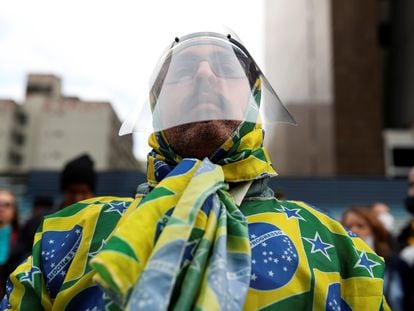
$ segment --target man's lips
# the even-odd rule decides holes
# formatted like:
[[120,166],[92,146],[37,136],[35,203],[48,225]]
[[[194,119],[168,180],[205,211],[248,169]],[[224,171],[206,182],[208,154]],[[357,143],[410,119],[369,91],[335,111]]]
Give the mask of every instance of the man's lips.
[[210,92],[200,91],[202,92],[194,92],[190,95],[184,98],[181,103],[173,104],[168,103],[163,110],[163,115],[167,116],[163,124],[168,127],[195,122],[199,122],[213,120],[229,120],[234,119],[234,116],[229,115],[229,107],[226,98],[217,93],[212,91]]
[[192,114],[197,114],[197,117],[202,119],[206,118],[208,119],[212,118],[215,119],[223,116],[223,109],[222,104],[219,97],[209,94],[204,93],[194,97],[192,104],[193,104],[190,110]]
[[203,120],[220,119],[224,117],[223,115],[223,111],[222,110],[217,104],[209,102],[201,102],[203,103],[198,103],[191,109],[190,113],[192,117],[196,120]]

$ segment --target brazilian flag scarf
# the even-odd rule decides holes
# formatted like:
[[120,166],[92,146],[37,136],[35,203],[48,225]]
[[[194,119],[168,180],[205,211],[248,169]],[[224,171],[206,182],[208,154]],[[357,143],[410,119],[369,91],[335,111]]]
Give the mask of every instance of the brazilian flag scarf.
[[[181,159],[171,148],[162,132],[151,134],[149,142],[153,149],[148,156],[147,180],[152,190],[142,199],[137,208],[123,218],[114,234],[105,247],[90,263],[97,273],[94,278],[103,289],[120,307],[132,310],[164,310],[169,309],[184,310],[195,309],[199,310],[216,309],[238,310],[243,308],[250,281],[251,267],[251,249],[249,241],[247,221],[237,206],[233,197],[229,192],[229,183],[249,181],[276,175],[263,144],[264,133],[260,125],[244,122],[235,130],[233,134],[210,159]],[[260,96],[260,92],[256,92],[256,102]]]

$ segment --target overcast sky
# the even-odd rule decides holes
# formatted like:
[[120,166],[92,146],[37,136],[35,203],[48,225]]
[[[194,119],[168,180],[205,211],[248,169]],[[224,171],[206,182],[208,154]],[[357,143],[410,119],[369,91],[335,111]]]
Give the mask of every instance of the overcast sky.
[[[19,102],[23,100],[27,74],[31,72],[52,73],[62,77],[64,95],[77,96],[85,100],[99,100],[110,101],[122,121],[137,102],[147,86],[148,79],[154,65],[163,50],[179,32],[191,32],[198,29],[191,26],[200,24],[225,25],[236,32],[260,64],[263,58],[262,52],[263,0],[219,0],[197,1],[193,0],[147,1],[120,0],[116,1],[80,0],[63,1],[49,0],[26,1],[14,0],[3,3],[0,13],[0,98],[14,99]],[[143,156],[146,152],[147,138],[142,136],[136,139],[135,154]]]

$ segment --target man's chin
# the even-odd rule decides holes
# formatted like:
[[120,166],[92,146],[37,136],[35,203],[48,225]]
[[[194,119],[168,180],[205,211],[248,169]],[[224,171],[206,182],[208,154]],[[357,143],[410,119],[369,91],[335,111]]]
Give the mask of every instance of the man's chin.
[[179,125],[174,128],[181,132],[185,135],[203,135],[203,137],[210,137],[221,136],[219,137],[225,136],[229,137],[232,133],[238,126],[240,123],[239,121],[227,120],[207,120],[205,121],[201,121]]
[[202,121],[190,123],[183,125],[183,128],[186,130],[193,131],[197,129],[204,130],[208,132],[209,133],[213,132],[218,129],[222,127],[226,127],[226,121],[222,120],[205,120],[207,121]]
[[165,131],[168,140],[174,151],[183,157],[195,157],[201,159],[209,156],[215,152],[231,135],[235,129],[239,126],[240,121],[228,120],[208,120],[180,125]]

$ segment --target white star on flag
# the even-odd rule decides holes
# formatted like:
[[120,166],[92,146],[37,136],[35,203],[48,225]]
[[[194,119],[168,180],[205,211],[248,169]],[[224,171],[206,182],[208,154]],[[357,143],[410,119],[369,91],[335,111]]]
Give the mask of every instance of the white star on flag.
[[289,209],[286,207],[282,205],[281,206],[282,210],[278,210],[282,212],[287,216],[288,220],[292,218],[292,217],[298,219],[306,221],[305,220],[300,214],[299,215],[300,209]]
[[331,259],[327,251],[328,249],[333,248],[334,248],[334,245],[324,242],[323,241],[320,236],[318,232],[315,232],[314,238],[313,239],[304,237],[303,239],[310,243],[312,245],[311,254],[313,254],[319,252],[325,256],[330,262],[331,260]]
[[373,277],[373,272],[372,268],[380,265],[380,263],[373,261],[369,259],[366,252],[364,251],[362,251],[357,262],[354,267],[355,268],[363,268],[367,270],[371,277]]

